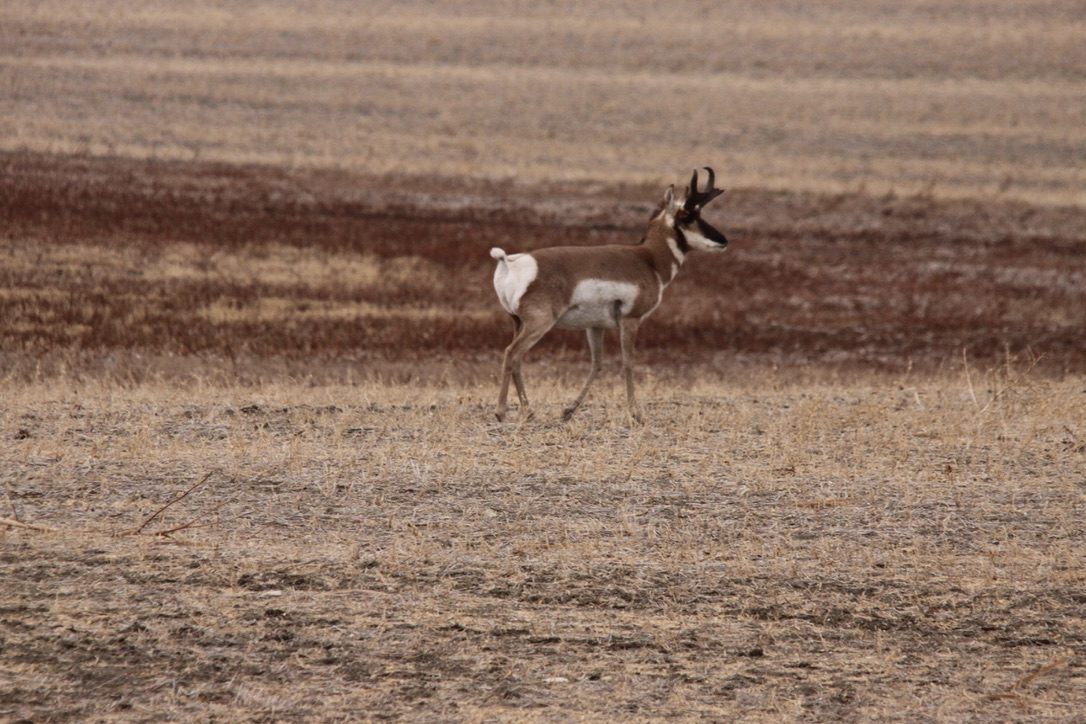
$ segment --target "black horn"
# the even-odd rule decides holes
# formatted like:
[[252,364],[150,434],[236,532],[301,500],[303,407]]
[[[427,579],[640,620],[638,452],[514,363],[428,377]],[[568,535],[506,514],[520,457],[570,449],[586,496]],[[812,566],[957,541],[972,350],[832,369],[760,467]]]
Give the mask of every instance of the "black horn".
[[695,168],[692,178],[687,203],[688,209],[700,208],[722,194],[724,190],[718,190],[714,188],[715,182],[715,175],[713,169],[709,167],[703,167],[707,171],[708,177],[706,187],[704,191],[699,191],[698,186],[698,176],[699,170]]

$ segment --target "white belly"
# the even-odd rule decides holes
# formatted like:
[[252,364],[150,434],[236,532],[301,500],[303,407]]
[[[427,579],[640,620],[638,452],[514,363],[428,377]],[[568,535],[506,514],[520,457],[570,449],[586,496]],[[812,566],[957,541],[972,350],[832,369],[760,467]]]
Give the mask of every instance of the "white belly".
[[620,318],[630,312],[640,291],[636,285],[628,283],[590,279],[578,283],[573,292],[569,309],[557,320],[556,326],[569,329],[579,329],[616,327]]

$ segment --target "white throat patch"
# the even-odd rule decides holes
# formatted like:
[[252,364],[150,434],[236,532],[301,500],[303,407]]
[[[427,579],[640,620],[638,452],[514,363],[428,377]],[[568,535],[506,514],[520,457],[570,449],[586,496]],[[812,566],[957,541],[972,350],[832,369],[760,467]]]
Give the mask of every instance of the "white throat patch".
[[689,246],[693,249],[704,251],[718,251],[723,248],[720,244],[716,243],[698,233],[696,229],[692,228],[688,228],[683,232]]
[[667,241],[670,250],[677,263],[681,265],[685,259],[685,255],[679,247],[676,238],[669,237]]

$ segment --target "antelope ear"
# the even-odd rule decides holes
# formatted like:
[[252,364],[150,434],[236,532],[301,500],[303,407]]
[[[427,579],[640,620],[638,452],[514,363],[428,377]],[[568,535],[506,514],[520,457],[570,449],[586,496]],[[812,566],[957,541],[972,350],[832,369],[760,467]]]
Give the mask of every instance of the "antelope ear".
[[665,191],[662,205],[668,215],[673,216],[677,212],[680,205],[675,198],[674,187],[673,185],[669,185]]

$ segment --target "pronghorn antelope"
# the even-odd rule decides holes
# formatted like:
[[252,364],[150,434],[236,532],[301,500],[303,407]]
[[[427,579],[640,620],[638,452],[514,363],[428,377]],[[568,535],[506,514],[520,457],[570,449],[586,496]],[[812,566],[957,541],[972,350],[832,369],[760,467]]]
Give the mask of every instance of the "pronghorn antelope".
[[703,207],[724,192],[715,188],[712,168],[706,168],[709,177],[704,191],[698,190],[698,170],[694,171],[689,187],[680,196],[669,186],[639,245],[611,245],[592,247],[552,247],[526,253],[508,254],[498,247],[489,252],[497,262],[493,283],[501,306],[511,315],[514,325],[514,337],[504,354],[501,383],[496,413],[498,421],[505,419],[510,379],[515,383],[524,417],[532,416],[520,368],[524,354],[553,327],[586,330],[591,357],[591,368],[583,387],[573,403],[563,411],[563,420],[569,420],[582,403],[602,366],[602,344],[604,328],[618,328],[630,416],[637,422],[642,422],[635,400],[632,360],[636,336],[641,323],[660,303],[665,287],[674,279],[688,252],[693,250],[722,251],[727,247],[726,237],[699,217]]

